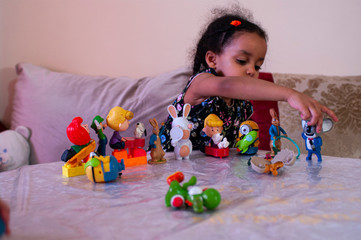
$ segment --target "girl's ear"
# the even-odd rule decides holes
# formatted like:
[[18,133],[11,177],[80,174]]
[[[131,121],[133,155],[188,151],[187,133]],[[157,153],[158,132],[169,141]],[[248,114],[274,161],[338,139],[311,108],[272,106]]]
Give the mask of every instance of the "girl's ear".
[[210,68],[214,68],[215,70],[216,66],[216,55],[215,53],[211,51],[207,51],[206,54],[205,59],[207,63],[207,64]]

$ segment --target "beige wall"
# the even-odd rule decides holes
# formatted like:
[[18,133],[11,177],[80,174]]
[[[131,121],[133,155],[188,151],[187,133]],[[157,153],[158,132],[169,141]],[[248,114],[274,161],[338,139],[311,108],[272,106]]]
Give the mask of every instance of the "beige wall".
[[[196,40],[200,29],[207,20],[209,9],[218,6],[225,6],[237,1],[223,0],[47,0],[0,0],[0,119],[9,127],[12,88],[15,78],[14,65],[19,62],[28,62],[44,66],[56,70],[82,74],[115,76],[124,75],[136,77],[151,75],[177,68],[189,64],[188,55]],[[255,19],[261,23],[270,36],[268,55],[263,70],[272,72],[338,75],[361,75],[361,67],[359,57],[361,53],[361,0],[304,0],[300,1],[284,0],[242,0],[242,4],[253,12]]]

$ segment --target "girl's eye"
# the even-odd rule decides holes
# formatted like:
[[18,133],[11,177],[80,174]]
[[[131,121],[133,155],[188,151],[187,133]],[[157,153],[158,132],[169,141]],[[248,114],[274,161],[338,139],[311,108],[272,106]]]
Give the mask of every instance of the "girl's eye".
[[257,66],[256,64],[255,69],[256,71],[260,71],[261,70],[261,66]]
[[248,61],[244,60],[237,59],[237,62],[242,65],[246,65],[248,63],[246,62]]

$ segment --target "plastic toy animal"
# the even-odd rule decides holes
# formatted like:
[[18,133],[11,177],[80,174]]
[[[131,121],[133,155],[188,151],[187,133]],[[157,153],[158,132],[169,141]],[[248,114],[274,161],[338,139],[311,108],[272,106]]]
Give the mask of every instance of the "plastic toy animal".
[[159,164],[166,163],[166,159],[164,157],[165,153],[162,147],[159,135],[159,131],[160,132],[157,120],[154,117],[153,119],[149,119],[149,123],[152,125],[153,129],[153,133],[150,138],[149,143],[151,151],[150,154],[151,158],[152,159],[147,162],[150,164]]
[[191,177],[189,181],[184,183],[182,187],[179,183],[183,181],[184,177],[183,173],[177,172],[168,177],[167,181],[169,184],[169,189],[165,197],[165,205],[168,207],[172,207],[178,209],[184,206],[188,206],[192,207],[194,212],[198,213],[202,213],[204,210],[204,208],[211,210],[215,209],[220,204],[221,200],[221,195],[217,190],[212,188],[208,188],[203,190],[199,187],[192,187],[188,190],[188,186],[194,186],[198,179],[194,176]]
[[192,150],[192,143],[189,139],[192,126],[187,119],[191,109],[191,105],[186,103],[183,107],[183,117],[178,117],[176,109],[173,105],[169,105],[167,109],[169,113],[173,119],[171,132],[170,130],[171,143],[174,148],[174,152],[177,160],[185,159],[189,159],[189,155],[191,154]]
[[143,134],[146,136],[147,135],[146,130],[146,129],[143,123],[139,122],[136,123],[135,133],[134,131],[135,138],[140,139],[138,138],[142,138]]
[[238,149],[236,150],[242,154],[245,154],[252,155],[257,153],[259,144],[259,127],[257,123],[253,121],[249,120],[242,122],[239,129],[239,137],[236,142],[235,147]]
[[271,137],[270,142],[271,155],[275,155],[274,144],[277,152],[281,150],[281,140],[279,139],[276,140],[275,143],[273,143],[274,139],[275,139],[282,134],[281,133],[287,136],[287,135],[286,131],[282,128],[280,126],[280,122],[276,112],[272,107],[269,111],[272,118],[271,122],[272,124],[269,130],[269,133]]
[[14,130],[7,130],[0,133],[0,172],[15,169],[28,164],[31,162],[31,145],[30,141],[31,135],[31,130],[24,126],[19,126]]
[[116,180],[118,176],[122,175],[121,171],[125,169],[124,160],[121,160],[120,164],[114,156],[98,156],[94,153],[92,153],[90,157],[90,160],[86,163],[84,167],[88,178],[90,181],[100,183],[104,183]]
[[[316,126],[308,126],[308,121],[302,120],[302,125],[303,131],[302,136],[305,141],[305,146],[308,153],[306,160],[312,160],[312,156],[314,153],[317,157],[319,162],[323,161],[322,160],[321,152],[322,140],[322,139],[316,131]],[[322,133],[327,132],[331,130],[333,126],[333,123],[331,119],[327,118],[323,120],[322,131]]]

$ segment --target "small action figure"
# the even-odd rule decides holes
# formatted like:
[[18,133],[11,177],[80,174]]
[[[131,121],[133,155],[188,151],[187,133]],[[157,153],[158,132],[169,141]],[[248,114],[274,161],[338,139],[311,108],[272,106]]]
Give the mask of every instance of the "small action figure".
[[295,153],[291,150],[286,148],[287,149],[283,149],[276,154],[273,158],[268,154],[267,153],[266,157],[253,156],[250,161],[252,169],[259,173],[272,173],[274,177],[278,175],[278,169],[282,168],[284,166],[291,166],[295,163],[296,159],[297,158]]
[[114,130],[114,132],[110,140],[109,144],[111,148],[116,149],[124,149],[126,139],[120,136],[120,132],[126,131],[129,127],[130,122],[129,122],[134,116],[133,112],[124,109],[118,106],[112,108],[107,116],[106,120],[107,124],[110,128]]
[[93,119],[91,126],[91,127],[96,133],[99,139],[98,147],[97,152],[99,155],[106,156],[106,146],[108,141],[107,138],[103,132],[103,131],[107,126],[107,124],[103,124],[104,119],[98,115]]
[[222,133],[223,129],[223,122],[217,115],[213,114],[209,114],[205,119],[204,123],[204,127],[202,131],[209,137],[211,138],[207,146],[216,147],[220,149],[229,147],[229,142],[228,142],[226,137],[223,137]]
[[126,131],[130,125],[130,121],[134,116],[133,112],[124,109],[118,106],[112,108],[107,116],[106,120],[109,127],[115,130],[109,143],[110,147],[115,150],[111,154],[120,162],[123,158],[125,167],[147,164],[147,159],[145,150],[143,148],[145,144],[145,138],[128,137],[124,137],[120,136],[120,132]]
[[[153,119],[149,119],[149,123],[152,125],[153,129],[153,133],[150,138],[149,143],[151,151],[150,154],[151,158],[152,159],[147,162],[150,164],[159,164],[166,163],[166,159],[164,157],[165,153],[162,147],[159,135],[161,133],[160,132],[157,120],[154,117]],[[162,128],[164,124],[163,122],[162,126]]]
[[[272,124],[269,130],[270,138],[271,136],[270,143],[271,154],[274,155],[275,155],[275,151],[280,151],[281,149],[281,139],[277,137],[281,136],[281,132],[285,136],[287,137],[287,134],[285,130],[281,127],[280,126],[280,122],[277,115],[276,111],[272,108],[269,111],[272,118],[271,122]],[[274,141],[275,139],[275,143]],[[274,146],[275,144],[275,148]]]
[[[319,162],[323,161],[322,160],[321,152],[322,140],[322,139],[316,131],[316,127],[315,125],[311,126],[307,125],[308,121],[302,120],[302,125],[303,131],[302,136],[305,141],[305,146],[308,153],[306,160],[312,160],[312,154],[315,154],[317,157]],[[333,123],[331,119],[327,118],[323,120],[322,131],[322,133],[327,132],[331,130],[333,126]]]
[[217,208],[221,201],[221,196],[219,192],[215,189],[211,188],[207,188],[202,190],[200,187],[191,187],[188,191],[188,187],[196,185],[198,179],[194,176],[192,176],[189,181],[185,183],[181,187],[180,183],[183,181],[184,177],[183,173],[179,172],[175,172],[166,179],[169,185],[169,189],[165,197],[165,204],[167,207],[180,208],[183,206],[191,206],[196,213],[201,213],[204,211],[204,207],[211,210]]
[[175,156],[177,160],[188,159],[192,151],[192,143],[189,138],[192,126],[187,119],[191,109],[191,105],[186,103],[183,107],[183,116],[178,118],[177,110],[173,105],[169,105],[167,109],[169,113],[173,119],[172,124],[172,128],[170,132],[171,143],[174,149]]
[[[81,117],[75,117],[72,121],[68,126],[66,132],[67,130],[67,135],[69,140],[74,144],[71,148],[64,151],[61,157],[61,161],[67,162],[84,149],[90,144],[92,140],[90,137],[90,133],[89,128],[87,124],[82,124],[83,120]],[[88,153],[86,155],[93,151],[92,149],[86,152]],[[77,160],[76,164],[80,164]]]
[[210,139],[208,143],[206,145],[204,151],[206,155],[210,155],[216,157],[220,157],[220,158],[229,156],[229,147],[228,149],[229,143],[226,137],[223,137],[222,133],[223,131],[223,122],[217,115],[213,114],[209,114],[205,119],[204,123],[204,127],[202,130]]
[[260,143],[259,138],[259,127],[257,123],[253,121],[249,120],[242,122],[239,129],[239,137],[236,142],[235,147],[236,147],[238,152],[242,154],[253,155],[257,153],[259,144]]
[[112,156],[98,156],[94,153],[93,152],[90,156],[90,160],[86,163],[84,167],[88,178],[90,181],[98,183],[105,183],[107,182],[114,181],[122,174],[121,171],[125,169],[124,160],[123,160],[119,163],[115,157],[111,155]]

